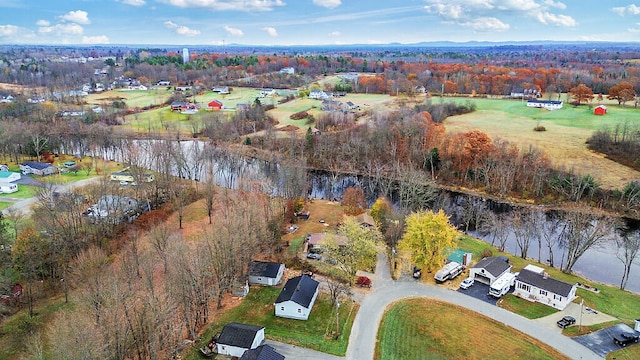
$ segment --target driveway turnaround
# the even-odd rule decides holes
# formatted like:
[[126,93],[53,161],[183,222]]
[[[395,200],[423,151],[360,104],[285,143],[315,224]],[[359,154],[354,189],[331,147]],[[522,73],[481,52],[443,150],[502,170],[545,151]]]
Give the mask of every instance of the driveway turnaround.
[[506,310],[452,290],[410,281],[393,281],[390,275],[387,257],[383,254],[379,254],[376,272],[373,276],[373,286],[371,290],[364,298],[354,322],[346,355],[347,360],[366,360],[374,358],[378,328],[384,313],[388,305],[403,298],[418,297],[431,298],[461,306],[493,319],[537,339],[573,359],[599,359],[603,358],[581,344],[567,337],[551,332],[544,326]]
[[[623,332],[634,333],[635,331],[625,324],[618,324],[583,336],[575,337],[574,340],[587,347],[604,358],[608,353],[624,348],[618,345],[613,342],[613,336],[618,335]],[[639,345],[634,343],[626,346],[637,346]]]

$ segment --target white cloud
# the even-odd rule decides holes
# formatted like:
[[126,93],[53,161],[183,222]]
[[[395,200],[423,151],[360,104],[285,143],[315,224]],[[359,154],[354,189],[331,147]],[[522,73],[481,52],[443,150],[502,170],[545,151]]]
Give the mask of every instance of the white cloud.
[[146,1],[144,0],[116,0],[116,1],[127,5],[136,6],[142,6],[146,4]]
[[84,30],[83,27],[77,24],[57,24],[53,26],[47,26],[38,28],[39,33],[43,34],[64,35],[82,35]]
[[636,23],[637,27],[631,28],[628,29],[628,32],[635,33],[640,33],[640,23]]
[[13,36],[17,35],[21,29],[17,26],[13,25],[0,25],[0,37],[4,37]]
[[244,35],[243,31],[239,29],[230,27],[231,26],[224,26],[224,30],[233,36],[237,36],[239,37]]
[[36,23],[37,26],[41,27],[46,26],[50,26],[50,22],[46,20],[38,20]]
[[82,39],[82,43],[85,44],[109,44],[109,39],[108,37],[104,35],[99,35],[101,36],[83,36]]
[[425,6],[426,11],[430,13],[439,15],[441,17],[446,20],[457,20],[462,18],[464,12],[463,8],[459,5],[455,4],[435,4],[430,6]]
[[631,4],[624,7],[615,7],[611,9],[613,12],[619,15],[623,16],[628,14],[629,15],[640,15],[640,6],[633,4]]
[[554,0],[543,0],[543,4],[544,4],[550,7],[554,7],[560,9],[566,9],[566,4],[563,3],[559,1],[557,2],[552,1]]
[[313,0],[313,2],[315,5],[331,9],[335,8],[341,5],[341,0]]
[[277,37],[278,35],[277,30],[275,28],[271,27],[265,27],[261,29],[267,32],[269,36],[273,37]]
[[572,17],[564,15],[559,15],[553,14],[546,12],[539,12],[537,15],[537,20],[541,23],[551,25],[567,27],[574,27],[577,25],[576,21]]
[[166,21],[165,20],[164,25],[166,28],[173,29],[177,34],[187,36],[195,36],[200,34],[200,32],[201,31],[188,28],[188,27],[177,24],[171,21]]
[[252,12],[253,11],[270,11],[277,7],[287,5],[281,0],[157,0],[159,1],[174,6],[182,8],[206,8],[214,10],[232,10]]
[[489,17],[480,17],[482,18],[477,18],[467,22],[460,24],[469,27],[477,31],[507,31],[510,27],[509,25],[504,23],[497,18]]
[[333,37],[337,37],[341,36],[341,33],[338,31],[334,31],[329,34],[329,35]]
[[86,25],[91,23],[88,17],[88,13],[84,11],[80,10],[76,10],[78,11],[71,11],[68,13],[64,15],[59,16],[58,18],[63,21],[71,22],[73,23]]

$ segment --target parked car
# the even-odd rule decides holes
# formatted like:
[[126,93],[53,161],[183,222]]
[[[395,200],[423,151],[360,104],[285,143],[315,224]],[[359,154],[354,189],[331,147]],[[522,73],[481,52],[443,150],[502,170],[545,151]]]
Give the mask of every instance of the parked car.
[[564,316],[563,318],[557,321],[557,326],[563,329],[568,327],[571,325],[575,324],[576,320],[574,317],[570,316]]
[[412,275],[414,279],[420,279],[422,274],[421,271],[421,269],[415,266],[413,268],[413,275]]
[[639,339],[639,335],[632,333],[627,332],[623,332],[617,335],[614,335],[613,340],[616,344],[623,347],[631,343],[637,343]]
[[129,183],[127,181],[123,180],[122,179],[119,183],[120,185],[125,186],[129,185]]
[[470,277],[465,279],[461,282],[460,287],[462,289],[467,289],[473,285],[474,283],[474,278],[473,278]]
[[322,256],[322,255],[315,253],[309,253],[308,255],[307,253],[307,258],[310,259],[317,260],[321,260]]
[[371,287],[371,279],[365,276],[359,276],[357,279],[356,284],[361,287]]

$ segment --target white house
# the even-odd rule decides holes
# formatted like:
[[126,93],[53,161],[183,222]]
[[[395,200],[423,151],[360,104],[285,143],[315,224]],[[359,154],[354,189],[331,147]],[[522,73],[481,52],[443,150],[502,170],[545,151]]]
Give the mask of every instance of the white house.
[[540,100],[528,100],[527,103],[527,107],[543,108],[549,110],[555,110],[560,109],[564,106],[562,101]]
[[321,90],[311,90],[309,94],[309,98],[312,99],[325,100],[330,98],[330,96],[325,92]]
[[125,196],[105,195],[99,199],[97,203],[93,205],[87,210],[87,214],[94,222],[99,221],[106,221],[115,224],[125,221],[131,221],[139,215],[140,203],[139,201],[133,198]]
[[257,348],[264,340],[264,327],[257,326],[238,323],[230,323],[224,326],[221,332],[216,345],[218,353],[234,357],[241,357],[247,350]]
[[266,97],[275,96],[276,94],[275,90],[271,88],[262,88],[260,91],[259,97]]
[[280,74],[284,74],[293,75],[295,73],[295,69],[292,67],[284,67],[280,70]]
[[514,295],[533,302],[537,302],[562,310],[571,302],[576,298],[576,285],[569,284],[559,280],[551,278],[542,268],[532,265],[528,265],[522,270],[521,270],[516,278]]
[[57,172],[57,168],[51,164],[33,161],[28,161],[19,165],[20,169],[23,174],[32,174],[42,176],[49,175],[53,174]]
[[250,284],[255,284],[273,286],[281,282],[285,267],[284,263],[256,261],[252,261],[248,267],[248,280]]
[[503,257],[488,257],[481,260],[469,269],[469,277],[473,278],[477,281],[491,286],[495,280],[505,273],[510,272],[512,267],[509,263],[507,258]]
[[4,183],[0,182],[0,193],[13,193],[18,191],[18,184],[10,183]]
[[319,283],[307,275],[301,275],[288,280],[275,302],[275,316],[302,320],[307,320],[315,302],[318,293]]

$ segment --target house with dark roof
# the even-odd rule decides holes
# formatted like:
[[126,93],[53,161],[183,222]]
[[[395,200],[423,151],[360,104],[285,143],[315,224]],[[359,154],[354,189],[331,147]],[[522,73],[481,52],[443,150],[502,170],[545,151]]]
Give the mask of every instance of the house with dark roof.
[[318,294],[319,282],[306,275],[301,275],[288,280],[275,302],[275,316],[302,320],[307,320],[312,309]]
[[537,302],[562,310],[571,302],[576,298],[576,284],[570,284],[550,277],[542,268],[530,264],[520,271],[516,278],[515,285],[514,295],[533,302]]
[[217,342],[216,347],[217,353],[235,357],[241,357],[248,350],[257,348],[264,340],[264,327],[257,326],[238,323],[229,323],[223,327]]
[[32,174],[40,176],[55,174],[57,171],[56,167],[49,163],[45,163],[33,161],[27,161],[19,165],[20,169],[23,174]]
[[269,345],[261,345],[254,349],[250,349],[245,352],[239,360],[284,360],[286,357],[278,353],[274,348]]
[[488,257],[481,260],[469,269],[469,277],[473,278],[477,281],[491,286],[495,280],[505,273],[510,272],[512,267],[509,263],[507,258],[503,257]]
[[285,267],[284,263],[256,261],[252,261],[248,267],[248,280],[250,284],[266,285],[271,286],[277,285],[281,282]]

